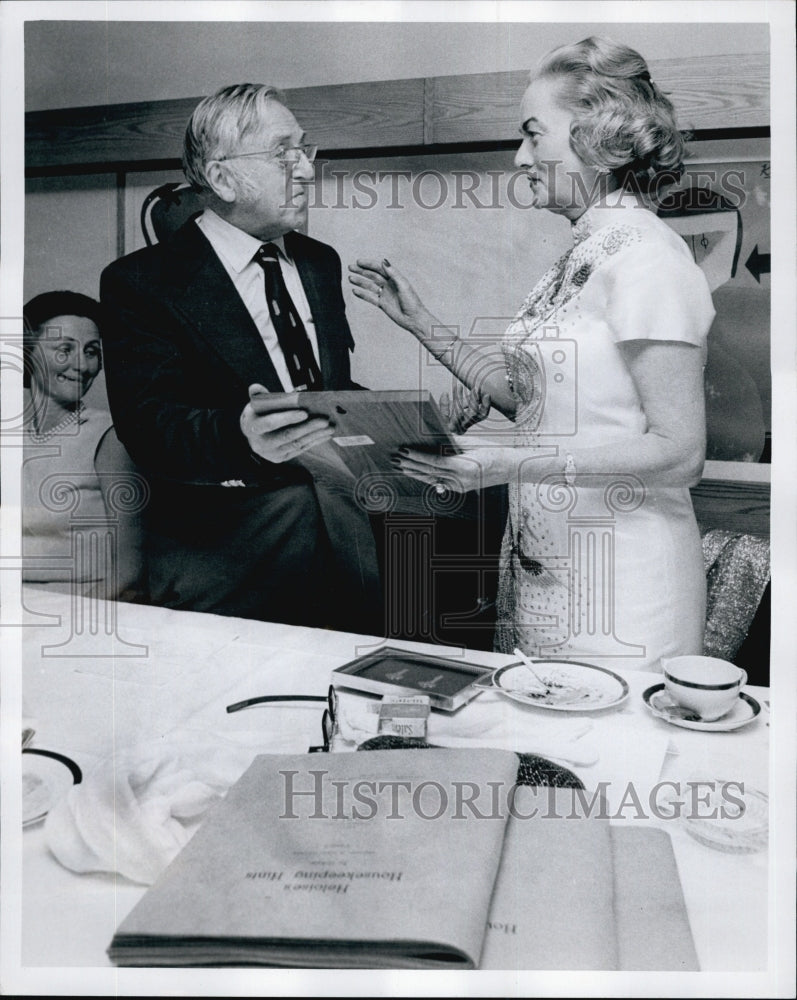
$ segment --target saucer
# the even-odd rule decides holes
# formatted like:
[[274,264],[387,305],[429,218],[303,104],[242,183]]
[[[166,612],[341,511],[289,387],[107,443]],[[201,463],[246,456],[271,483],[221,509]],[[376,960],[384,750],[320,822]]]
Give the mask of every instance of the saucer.
[[748,724],[761,713],[761,705],[748,694],[741,692],[734,706],[726,715],[712,722],[695,719],[682,718],[674,713],[680,709],[666,690],[665,685],[661,683],[648,688],[643,694],[643,700],[653,715],[671,724],[692,730],[722,732],[734,730]]

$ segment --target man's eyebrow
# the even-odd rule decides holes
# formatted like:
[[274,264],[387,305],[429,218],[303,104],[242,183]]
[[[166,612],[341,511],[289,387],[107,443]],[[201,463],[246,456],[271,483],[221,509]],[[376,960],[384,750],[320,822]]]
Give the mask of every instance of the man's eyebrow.
[[[294,142],[294,132],[284,132],[274,137],[274,142],[278,144],[290,144]],[[300,143],[304,143],[306,139],[306,132],[302,131],[299,136],[298,141]]]

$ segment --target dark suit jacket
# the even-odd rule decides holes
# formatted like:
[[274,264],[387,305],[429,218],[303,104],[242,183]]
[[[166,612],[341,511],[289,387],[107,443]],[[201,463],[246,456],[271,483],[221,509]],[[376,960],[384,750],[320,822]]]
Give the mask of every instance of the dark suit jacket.
[[[191,220],[167,241],[119,259],[107,267],[101,278],[101,299],[108,313],[103,345],[109,401],[117,432],[134,461],[150,476],[152,495],[149,514],[153,601],[169,606],[319,624],[318,616],[285,610],[296,598],[319,570],[320,549],[335,549],[340,532],[359,531],[360,559],[343,574],[354,589],[347,604],[360,600],[359,586],[373,587],[375,558],[365,515],[354,509],[353,498],[341,498],[342,508],[335,508],[335,498],[321,497],[320,518],[312,516],[319,499],[318,488],[301,464],[271,464],[252,454],[238,422],[248,399],[248,386],[257,381],[273,392],[284,391],[257,329],[221,262],[196,224]],[[314,319],[325,390],[359,388],[351,381],[349,355],[354,345],[345,314],[339,257],[331,247],[297,233],[288,233],[284,241],[297,266]]]
[[[258,331],[220,261],[193,220],[181,228],[171,240],[134,253],[112,263],[101,276],[101,298],[111,317],[103,342],[109,398],[117,432],[135,461],[157,476],[186,483],[209,484],[238,479],[255,484],[282,480],[286,470],[256,460],[240,430],[239,417],[248,400],[247,386],[258,381],[275,393],[284,391]],[[354,345],[345,314],[339,257],[331,247],[297,233],[286,234],[285,241],[299,272],[315,322],[325,389],[351,389],[349,354]]]

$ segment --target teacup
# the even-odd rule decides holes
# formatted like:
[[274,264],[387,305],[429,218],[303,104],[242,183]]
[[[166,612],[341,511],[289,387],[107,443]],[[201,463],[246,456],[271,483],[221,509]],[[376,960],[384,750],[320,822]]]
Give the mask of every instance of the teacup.
[[670,658],[662,660],[666,690],[677,704],[693,712],[706,722],[713,722],[730,712],[738,699],[742,686],[748,681],[746,672],[732,663],[717,658],[695,655]]

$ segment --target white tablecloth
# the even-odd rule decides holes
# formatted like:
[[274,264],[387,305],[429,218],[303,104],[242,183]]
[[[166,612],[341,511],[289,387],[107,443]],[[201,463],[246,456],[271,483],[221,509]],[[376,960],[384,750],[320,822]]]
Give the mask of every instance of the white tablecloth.
[[[276,693],[326,695],[332,669],[382,643],[382,639],[140,606],[87,604],[76,618],[69,597],[29,590],[23,640],[23,713],[33,719],[36,732],[34,746],[64,753],[84,768],[142,741],[166,741],[173,733],[220,736],[259,752],[301,753],[320,742],[323,705],[313,702],[263,706],[227,715],[224,707],[243,698]],[[640,818],[626,791],[630,782],[643,803],[657,781],[744,781],[748,787],[768,793],[768,707],[749,725],[731,733],[694,732],[669,725],[650,715],[641,693],[661,676],[628,670],[629,699],[615,710],[573,715],[519,707],[488,691],[444,724],[445,732],[472,733],[479,712],[506,712],[505,745],[516,750],[545,750],[545,739],[587,729],[579,739],[582,758],[592,750],[598,759],[591,765],[568,764],[590,789],[604,781],[617,821],[658,823],[671,833],[701,969],[722,972],[767,969],[767,853],[727,854],[703,845],[688,835],[682,822]],[[21,966],[90,968],[109,966],[105,950],[120,920],[141,896],[143,888],[109,875],[76,875],[61,867],[47,850],[42,825],[27,828],[22,837]],[[511,661],[509,657],[469,650],[467,659],[495,667]],[[749,688],[749,693],[768,706],[768,690]]]

